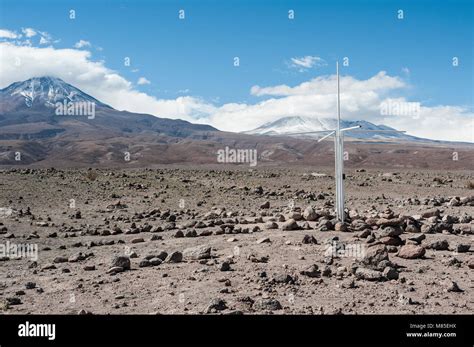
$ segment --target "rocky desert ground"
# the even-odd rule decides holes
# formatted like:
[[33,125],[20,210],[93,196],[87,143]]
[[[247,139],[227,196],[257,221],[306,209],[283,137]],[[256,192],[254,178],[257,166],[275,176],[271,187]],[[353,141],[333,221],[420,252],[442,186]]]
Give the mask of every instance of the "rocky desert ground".
[[[345,223],[336,223],[333,210],[334,192],[333,168],[250,168],[246,166],[210,166],[193,168],[167,167],[148,169],[6,169],[0,170],[0,257],[0,310],[5,314],[29,313],[116,314],[138,313],[153,314],[263,314],[431,314],[473,313],[474,309],[473,283],[474,183],[471,171],[408,170],[390,171],[351,168],[346,170],[346,200],[347,214]],[[37,252],[24,253],[19,257],[20,245],[37,245]]]

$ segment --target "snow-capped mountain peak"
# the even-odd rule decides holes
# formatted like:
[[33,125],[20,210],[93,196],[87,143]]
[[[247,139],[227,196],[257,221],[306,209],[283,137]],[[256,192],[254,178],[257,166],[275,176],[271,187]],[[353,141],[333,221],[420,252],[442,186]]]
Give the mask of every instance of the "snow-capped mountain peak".
[[23,102],[25,106],[29,107],[38,106],[45,106],[50,108],[55,107],[57,102],[93,102],[98,106],[109,107],[87,94],[58,78],[46,76],[44,77],[36,77],[23,81],[14,83],[0,91],[0,95],[13,97]]
[[[299,133],[317,132],[336,129],[337,125],[337,118],[317,118],[297,116],[290,116],[278,119],[278,120],[266,123],[255,129],[244,132],[247,134],[270,135],[285,135]],[[422,140],[415,137],[402,133],[392,132],[386,132],[386,130],[396,130],[384,125],[376,125],[367,121],[363,121],[341,120],[341,128],[347,128],[357,126],[362,126],[358,131],[348,131],[345,136],[357,139],[378,140]],[[305,134],[304,137],[309,137],[320,138],[326,134]]]
[[284,117],[272,122],[267,123],[253,130],[245,132],[251,134],[274,135],[281,135],[295,133],[327,130],[336,128],[336,120],[329,118],[313,118],[298,116],[290,116],[288,117]]

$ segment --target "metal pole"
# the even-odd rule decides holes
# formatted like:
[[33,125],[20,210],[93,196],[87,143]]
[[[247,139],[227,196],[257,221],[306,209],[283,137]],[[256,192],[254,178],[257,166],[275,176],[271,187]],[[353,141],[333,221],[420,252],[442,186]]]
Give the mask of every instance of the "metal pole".
[[339,148],[340,150],[340,175],[339,200],[340,198],[339,209],[340,221],[344,223],[344,212],[345,202],[344,181],[344,133],[340,132],[339,140],[340,142]]
[[339,74],[339,67],[338,62],[336,62],[337,82],[337,111],[338,117],[337,130],[339,133],[340,129],[340,93]]
[[343,222],[344,220],[344,196],[343,173],[343,139],[341,135],[340,122],[340,91],[339,68],[338,61],[336,64],[337,80],[337,126],[335,136],[335,158],[336,200],[336,216],[337,220]]

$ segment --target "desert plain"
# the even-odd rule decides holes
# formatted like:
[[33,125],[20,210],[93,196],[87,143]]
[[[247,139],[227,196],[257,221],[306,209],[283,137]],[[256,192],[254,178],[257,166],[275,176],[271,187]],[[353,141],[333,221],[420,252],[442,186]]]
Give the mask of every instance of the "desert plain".
[[473,281],[474,257],[472,246],[474,229],[474,192],[472,170],[385,169],[354,167],[346,169],[346,214],[344,223],[336,222],[334,212],[334,180],[332,167],[251,167],[247,165],[168,166],[130,169],[92,168],[87,169],[5,168],[0,171],[0,243],[4,245],[36,244],[37,254],[20,257],[0,253],[0,310],[5,314],[322,314],[450,314],[472,313],[474,309]]

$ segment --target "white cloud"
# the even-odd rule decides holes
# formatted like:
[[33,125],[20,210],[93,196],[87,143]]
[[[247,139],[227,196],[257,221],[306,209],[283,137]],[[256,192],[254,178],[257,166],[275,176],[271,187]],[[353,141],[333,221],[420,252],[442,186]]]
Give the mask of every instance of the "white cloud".
[[[167,118],[179,118],[199,123],[206,123],[226,131],[241,131],[253,129],[264,123],[286,116],[295,115],[314,117],[334,117],[336,101],[335,75],[321,76],[294,86],[284,84],[264,87],[254,86],[250,91],[252,95],[266,98],[254,104],[244,103],[229,103],[219,106],[194,96],[182,96],[175,99],[160,99],[134,89],[134,84],[116,72],[106,67],[104,61],[91,61],[91,54],[88,50],[68,49],[58,49],[51,47],[39,47],[16,45],[10,42],[0,42],[0,89],[12,83],[33,77],[46,75],[58,77],[117,109],[140,113],[146,113]],[[367,79],[357,79],[351,76],[341,76],[341,113],[344,119],[366,120],[404,130],[413,135],[443,140],[469,141],[474,142],[473,126],[474,113],[467,107],[443,105],[432,107],[421,105],[419,114],[415,116],[391,116],[381,115],[380,105],[388,100],[407,101],[404,97],[395,99],[393,95],[399,95],[407,85],[400,77],[388,75],[382,71]],[[21,66],[14,64],[19,59]]]
[[302,72],[313,67],[317,67],[326,66],[327,64],[325,60],[319,57],[315,56],[306,56],[302,57],[297,57],[291,58],[291,62],[290,67],[297,68]]
[[407,130],[408,133],[416,136],[434,139],[459,141],[474,142],[474,112],[465,107],[457,106],[450,106],[440,105],[442,106],[429,107],[421,106],[419,115],[414,117],[410,116],[390,116],[380,119],[380,123],[402,130]]
[[140,77],[137,82],[138,85],[144,85],[151,84],[151,82],[149,80],[144,77]]
[[[411,101],[402,97],[392,98],[393,93],[409,86],[401,78],[387,75],[383,70],[371,78],[364,80],[359,80],[349,76],[340,77],[341,87],[341,114],[344,119],[365,120],[378,124],[384,124],[400,130],[405,130],[411,135],[435,139],[474,142],[474,113],[467,107],[442,105],[434,107],[420,105],[419,112],[405,115],[382,115],[381,106],[391,100],[403,105]],[[310,117],[335,117],[336,105],[336,75],[319,77],[295,86],[281,85],[266,87],[253,86],[250,94],[271,97],[255,104],[225,104],[210,116],[210,123],[220,129],[236,131],[252,129],[257,127],[264,123],[276,120],[282,117],[295,115]]]
[[[145,93],[140,92],[134,89],[132,84],[116,72],[106,67],[103,62],[92,61],[90,52],[86,50],[68,49],[56,49],[52,47],[37,47],[21,46],[6,42],[0,42],[0,49],[3,53],[0,57],[0,89],[14,82],[28,79],[35,76],[54,76],[62,79],[107,104],[119,110],[128,110],[133,112],[153,114],[157,116],[171,118],[179,118],[191,121],[202,117],[213,112],[214,106],[206,103],[198,98],[187,96],[168,100],[158,99]],[[14,65],[18,58],[22,62],[20,66]]]
[[91,46],[91,43],[89,41],[83,40],[82,39],[80,40],[79,41],[75,43],[74,47],[80,49],[80,48],[89,47]]
[[[312,95],[316,93],[319,95],[330,94],[335,93],[336,77],[335,75],[332,76],[323,76],[315,78],[307,82],[304,82],[294,87],[291,87],[287,85],[280,85],[268,87],[253,86],[251,89],[251,94],[257,96],[280,96],[303,95]],[[398,77],[392,77],[387,75],[385,71],[382,71],[369,79],[360,81],[350,76],[344,76],[340,78],[341,90],[348,90],[360,92],[367,91],[382,91],[404,87],[405,83]]]
[[[39,44],[41,45],[45,45],[51,43],[52,39],[51,35],[49,33],[45,32],[39,32],[40,36],[41,36]],[[58,41],[60,40],[56,41],[54,42],[60,42]]]
[[21,35],[15,34],[17,33],[9,30],[4,29],[0,29],[0,38],[15,39],[21,37]]
[[[17,34],[17,32],[4,29],[0,29],[0,38],[4,38],[3,42],[4,41],[19,45],[28,46],[32,45],[31,37],[39,36],[39,44],[44,45],[50,43],[52,39],[51,35],[46,32],[39,31],[33,28],[22,28],[21,31],[24,34]],[[58,40],[53,42],[60,42]]]
[[31,28],[22,28],[22,31],[25,36],[29,38],[34,36],[37,35],[37,34],[36,30],[35,30]]

